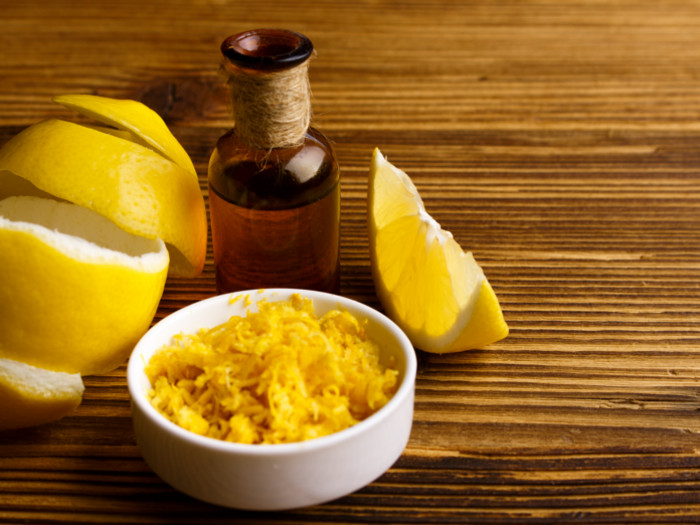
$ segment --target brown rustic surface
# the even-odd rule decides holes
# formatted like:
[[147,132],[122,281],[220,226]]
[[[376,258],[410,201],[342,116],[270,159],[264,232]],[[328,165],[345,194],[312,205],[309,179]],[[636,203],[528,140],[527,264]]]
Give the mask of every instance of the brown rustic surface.
[[[220,0],[0,0],[0,145],[30,123],[52,116],[72,116],[49,99],[56,94],[76,92],[140,99],[158,110],[193,158],[206,196],[206,165],[215,139],[230,125],[223,83],[217,75],[219,43],[229,34],[254,27],[288,27],[308,34],[319,52],[311,67],[316,123],[335,141],[342,168],[342,293],[377,307],[369,268],[365,215],[366,179],[372,149],[376,146],[413,177],[430,211],[480,262],[501,301],[512,335],[485,350],[445,356],[420,354],[413,434],[403,456],[383,477],[357,493],[318,507],[275,514],[237,512],[201,503],[172,490],[146,467],[134,442],[124,366],[107,375],[87,378],[84,402],[72,416],[44,427],[0,434],[0,523],[33,523],[388,523],[697,522],[700,518],[700,20],[700,2],[687,0],[558,0],[448,1],[402,0],[243,2]],[[194,280],[169,280],[156,319],[215,292],[210,252],[204,274]]]

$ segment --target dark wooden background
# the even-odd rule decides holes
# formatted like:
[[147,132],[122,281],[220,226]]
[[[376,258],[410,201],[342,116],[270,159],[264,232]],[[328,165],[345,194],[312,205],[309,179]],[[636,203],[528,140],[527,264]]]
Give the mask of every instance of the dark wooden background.
[[[489,349],[445,356],[420,354],[413,434],[404,455],[384,476],[359,492],[319,507],[274,514],[245,513],[199,503],[167,487],[144,464],[134,441],[124,366],[105,376],[89,377],[82,407],[62,421],[38,428],[0,434],[0,522],[5,523],[358,523],[528,523],[699,522],[700,513],[700,2],[688,0],[445,0],[275,1],[179,0],[0,0],[0,143],[41,118],[72,115],[50,100],[53,95],[79,92],[138,99],[158,110],[194,160],[206,196],[206,165],[215,140],[230,124],[224,83],[217,73],[220,42],[229,34],[257,27],[284,27],[307,33],[319,51],[311,66],[316,124],[334,140],[342,168],[342,293],[379,308],[370,276],[365,217],[368,165],[375,145],[412,176],[430,211],[483,266],[503,306],[512,334]],[[204,274],[196,279],[168,281],[157,319],[215,292],[210,251]]]

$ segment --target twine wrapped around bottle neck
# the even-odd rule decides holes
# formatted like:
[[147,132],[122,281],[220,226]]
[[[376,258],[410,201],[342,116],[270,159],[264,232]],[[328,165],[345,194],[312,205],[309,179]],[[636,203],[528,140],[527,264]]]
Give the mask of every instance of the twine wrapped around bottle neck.
[[240,68],[229,63],[225,64],[229,77],[235,123],[235,132],[241,141],[252,147],[265,150],[297,146],[302,143],[311,121],[311,93],[308,75],[308,60],[294,67],[277,71],[258,71]]

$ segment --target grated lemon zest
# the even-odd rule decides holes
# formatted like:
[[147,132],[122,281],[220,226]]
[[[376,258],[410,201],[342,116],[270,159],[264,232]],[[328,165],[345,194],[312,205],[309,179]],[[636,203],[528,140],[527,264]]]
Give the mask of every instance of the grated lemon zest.
[[397,388],[398,372],[392,362],[386,369],[379,363],[379,347],[367,337],[366,325],[347,311],[335,309],[320,318],[315,315],[311,300],[296,294],[288,301],[270,302],[263,300],[258,303],[258,312],[247,312],[246,316],[233,316],[226,322],[210,329],[201,329],[195,334],[180,334],[150,359],[146,372],[154,388],[148,393],[153,406],[173,422],[198,434],[228,441],[250,444],[268,444],[304,441],[343,430],[370,416],[390,400]]

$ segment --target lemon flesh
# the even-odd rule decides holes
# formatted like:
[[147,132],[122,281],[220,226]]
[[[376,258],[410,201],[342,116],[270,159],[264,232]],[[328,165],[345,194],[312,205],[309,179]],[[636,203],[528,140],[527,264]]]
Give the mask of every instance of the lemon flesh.
[[0,275],[5,276],[0,292],[0,358],[12,359],[45,369],[85,375],[107,372],[120,365],[149,326],[154,316],[164,288],[169,262],[168,250],[160,239],[148,239],[127,233],[107,219],[88,209],[70,203],[29,196],[18,196],[0,200]]
[[101,96],[83,94],[58,95],[52,99],[58,103],[105,124],[124,130],[132,132],[139,142],[159,152],[178,165],[196,176],[196,172],[189,156],[157,113],[142,103],[134,100],[109,98]]
[[368,193],[369,200],[368,211],[369,243],[373,278],[378,297],[387,314],[403,329],[416,348],[435,353],[455,352],[483,347],[507,337],[508,329],[499,302],[482,269],[469,252],[464,252],[449,231],[444,230],[427,212],[418,191],[408,175],[388,162],[379,150],[375,149],[371,163]]
[[[196,176],[157,153],[141,145],[97,129],[61,120],[51,119],[30,126],[12,138],[0,150],[0,198],[11,193],[51,195],[90,209],[108,218],[127,232],[152,239],[161,238],[167,245],[171,255],[170,272],[174,275],[192,277],[202,272],[206,254],[207,226],[203,197]],[[23,179],[37,190],[18,188],[17,178]]]
[[0,431],[35,426],[60,419],[75,409],[80,404],[84,390],[84,386],[80,375],[46,370],[8,359],[0,358],[0,405],[2,412],[0,419]]

